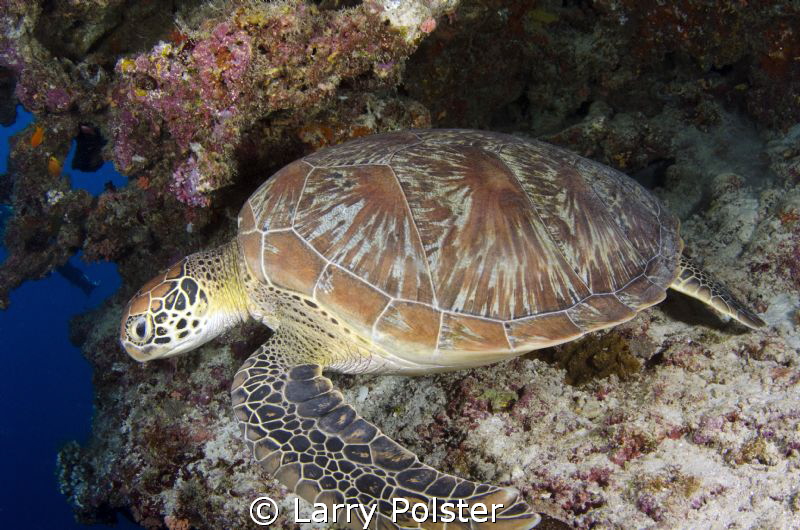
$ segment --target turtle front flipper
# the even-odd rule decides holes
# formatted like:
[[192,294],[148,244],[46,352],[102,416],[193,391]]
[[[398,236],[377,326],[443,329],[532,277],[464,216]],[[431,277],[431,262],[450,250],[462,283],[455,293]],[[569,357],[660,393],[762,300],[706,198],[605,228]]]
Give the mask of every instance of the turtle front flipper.
[[[439,472],[420,462],[416,456],[383,434],[343,402],[343,396],[322,373],[320,364],[309,363],[309,356],[293,350],[302,349],[297,340],[281,330],[247,360],[234,378],[232,393],[234,409],[248,445],[261,466],[301,497],[310,502],[326,504],[330,510],[336,504],[362,505],[368,514],[373,506],[377,506],[369,521],[363,521],[360,510],[350,526],[354,528],[394,528],[468,528],[525,529],[537,526],[541,516],[531,510],[514,489],[475,483]],[[483,504],[487,510],[476,507],[482,515],[466,521],[447,521],[444,502],[453,503],[451,511],[457,518],[459,500],[468,519],[472,505]],[[415,522],[410,511],[418,502],[430,509],[426,522]],[[431,518],[435,498],[437,509],[437,522]],[[494,504],[495,522],[485,516],[492,514]],[[422,518],[422,507],[418,507],[417,520]],[[345,518],[343,512],[338,519],[340,524]]]
[[714,280],[708,273],[704,271],[686,256],[682,254],[679,265],[680,269],[677,277],[669,287],[673,289],[698,299],[713,307],[722,313],[731,317],[748,327],[755,329],[765,326],[767,324],[744,304],[735,297],[722,285]]

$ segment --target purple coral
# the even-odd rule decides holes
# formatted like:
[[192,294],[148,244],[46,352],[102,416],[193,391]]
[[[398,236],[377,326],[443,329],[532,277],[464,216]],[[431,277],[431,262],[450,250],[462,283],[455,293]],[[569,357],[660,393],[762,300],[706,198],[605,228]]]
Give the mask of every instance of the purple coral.
[[[227,22],[223,22],[215,27],[209,39],[198,42],[192,53],[193,62],[199,69],[199,75],[202,82],[201,89],[207,96],[212,96],[217,100],[233,102],[239,94],[234,90],[243,78],[251,62],[252,56],[251,46],[252,42],[250,36],[242,30],[233,30]],[[220,79],[225,83],[220,85]]]
[[226,117],[236,112],[235,102],[244,89],[241,82],[251,60],[250,39],[243,31],[230,32],[226,30],[227,25],[223,23],[214,31],[209,39],[199,42],[190,53],[185,46],[175,47],[169,44],[159,44],[150,53],[138,56],[135,60],[123,60],[118,63],[117,69],[127,81],[127,89],[118,96],[124,99],[131,99],[144,107],[138,111],[140,122],[159,117],[164,120],[170,133],[181,149],[187,149],[203,132],[214,128],[216,118],[223,113]]
[[653,495],[649,494],[643,494],[636,500],[636,505],[639,510],[655,521],[658,522],[662,520],[664,516],[664,510]]
[[203,207],[208,205],[208,198],[202,195],[198,189],[200,181],[200,173],[196,158],[192,156],[178,167],[173,174],[173,178],[169,188],[178,199],[188,205],[195,207]]
[[62,88],[56,88],[46,91],[45,102],[46,108],[52,112],[58,113],[67,111],[74,101],[68,91]]
[[20,20],[19,13],[15,13],[16,9],[10,8],[12,6],[4,6],[5,8],[0,16],[0,64],[11,69],[18,74],[23,68],[25,62],[19,50],[19,41],[14,36],[20,33]]
[[[318,11],[301,3],[278,7],[273,4],[259,4],[241,8],[186,33],[176,33],[170,43],[160,43],[147,52],[117,61],[116,70],[119,79],[113,94],[115,121],[114,161],[127,174],[143,169],[154,151],[167,151],[174,161],[172,189],[184,190],[181,200],[209,193],[232,182],[233,152],[241,143],[241,135],[259,119],[277,110],[287,110],[290,115],[319,105],[334,94],[341,80],[370,72],[383,84],[390,84],[413,47],[398,32],[382,23],[380,11],[366,5],[346,11]],[[191,155],[195,156],[199,181],[187,187],[189,166],[179,167]],[[291,115],[284,127],[298,124]]]
[[[124,170],[131,170],[136,154],[146,152],[148,147],[135,143],[143,127],[150,131],[151,137],[157,137],[163,123],[181,151],[185,154],[195,142],[200,142],[206,150],[205,158],[223,161],[237,142],[239,133],[237,100],[246,92],[244,81],[252,61],[251,38],[247,33],[224,22],[217,25],[206,39],[200,40],[194,45],[161,43],[149,52],[132,59],[122,59],[117,65],[117,70],[124,81],[116,96],[120,109],[115,130],[115,156],[117,164]],[[207,206],[208,202],[201,192],[212,190],[227,182],[228,171],[221,169],[219,174],[199,170],[200,163],[194,155],[174,169],[170,188],[182,202],[195,206]]]

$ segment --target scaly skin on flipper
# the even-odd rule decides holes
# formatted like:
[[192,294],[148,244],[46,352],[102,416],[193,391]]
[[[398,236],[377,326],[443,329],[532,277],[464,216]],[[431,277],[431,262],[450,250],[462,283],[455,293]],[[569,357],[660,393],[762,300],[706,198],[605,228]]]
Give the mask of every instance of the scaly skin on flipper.
[[[328,504],[358,503],[366,507],[379,503],[370,528],[441,528],[443,524],[417,523],[409,517],[391,520],[393,498],[406,499],[411,506],[418,502],[429,506],[435,496],[439,505],[447,501],[455,503],[462,498],[470,506],[476,503],[484,504],[491,514],[492,504],[500,504],[495,522],[448,523],[447,528],[529,529],[539,524],[540,516],[530,510],[514,489],[475,483],[439,472],[420,462],[416,456],[383,434],[343,402],[342,394],[333,388],[331,381],[323,376],[321,366],[313,363],[314,353],[305,350],[302,338],[294,336],[292,331],[282,328],[247,361],[235,376],[232,386],[232,396],[235,414],[242,428],[246,442],[263,468],[308,502]],[[353,521],[353,528],[363,528],[364,521]]]
[[729,292],[727,288],[713,279],[708,273],[703,270],[685,255],[681,255],[678,276],[670,286],[670,288],[696,298],[713,307],[722,313],[733,318],[751,329],[757,329],[767,325],[764,321],[752,312],[748,307]]

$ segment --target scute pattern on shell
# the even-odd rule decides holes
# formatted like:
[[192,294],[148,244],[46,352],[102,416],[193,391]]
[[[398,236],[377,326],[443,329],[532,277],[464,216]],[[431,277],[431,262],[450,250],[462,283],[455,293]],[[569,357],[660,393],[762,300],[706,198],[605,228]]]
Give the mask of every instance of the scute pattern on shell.
[[[677,222],[651,194],[621,172],[549,144],[491,132],[463,130],[419,130],[371,136],[321,150],[283,168],[258,189],[240,213],[239,238],[247,264],[259,280],[309,296],[328,306],[352,327],[385,348],[401,345],[421,358],[453,352],[477,356],[542,347],[570,340],[584,333],[629,320],[639,310],[661,301],[675,276],[682,247]],[[347,301],[347,290],[356,286],[356,299]]]

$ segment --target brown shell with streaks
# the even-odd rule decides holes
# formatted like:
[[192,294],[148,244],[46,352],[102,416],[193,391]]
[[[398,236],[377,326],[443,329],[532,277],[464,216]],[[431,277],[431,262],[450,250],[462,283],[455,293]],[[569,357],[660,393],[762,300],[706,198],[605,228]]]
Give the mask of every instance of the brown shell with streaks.
[[319,151],[284,167],[256,191],[240,213],[239,237],[248,267],[263,281],[313,298],[377,345],[424,360],[449,354],[474,359],[502,358],[506,354],[554,345],[630,319],[638,311],[661,301],[675,277],[682,245],[676,218],[664,210],[656,198],[623,173],[549,144],[497,133],[468,130],[417,130],[369,136]]

